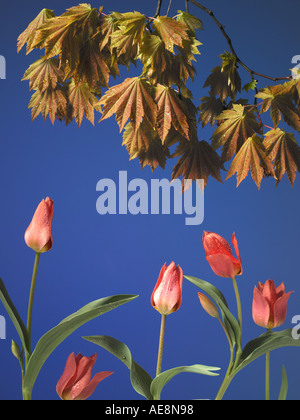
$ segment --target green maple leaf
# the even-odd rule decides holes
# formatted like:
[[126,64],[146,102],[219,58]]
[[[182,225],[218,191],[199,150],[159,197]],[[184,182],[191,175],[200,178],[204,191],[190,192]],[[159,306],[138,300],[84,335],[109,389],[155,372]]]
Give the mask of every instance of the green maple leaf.
[[71,115],[72,119],[74,118],[79,128],[80,127],[84,116],[94,125],[94,107],[98,101],[91,91],[88,84],[86,82],[80,81],[77,83],[73,80],[69,83],[68,93],[68,97],[71,108]]
[[31,115],[33,121],[40,113],[45,120],[49,117],[53,125],[56,118],[63,119],[67,120],[67,100],[66,95],[64,91],[61,87],[58,87],[54,89],[48,88],[42,92],[38,90],[33,94],[29,104],[29,108],[31,108]]
[[219,156],[206,141],[202,140],[203,141],[181,142],[176,151],[175,156],[181,156],[172,171],[172,180],[183,176],[182,182],[184,187],[184,180],[194,180],[194,181],[202,179],[204,180],[204,185],[207,185],[208,177],[211,176],[220,182],[222,182],[220,170],[224,168]]
[[109,89],[103,97],[99,100],[99,105],[103,106],[103,114],[100,120],[101,121],[110,117],[114,114],[116,114],[116,119],[121,132],[128,120],[129,119],[135,130],[137,130],[145,117],[147,119],[149,124],[153,127],[155,127],[157,110],[156,105],[152,97],[151,87],[145,78],[139,77],[127,78],[124,82]]
[[211,96],[206,96],[200,99],[201,103],[199,107],[198,108],[200,112],[199,116],[199,120],[202,121],[202,127],[206,126],[209,122],[212,127],[217,120],[218,116],[222,113],[223,109],[224,111],[222,103],[220,99],[215,97],[216,96],[209,95]]
[[153,25],[156,29],[160,37],[161,37],[165,44],[166,49],[174,54],[174,45],[184,48],[183,40],[190,41],[190,38],[187,32],[189,28],[185,23],[177,21],[171,18],[164,16],[160,16],[153,20]]
[[17,50],[18,52],[22,49],[25,44],[27,44],[26,50],[28,55],[31,51],[32,51],[34,47],[32,46],[35,44],[36,40],[37,32],[36,32],[38,28],[50,19],[56,16],[55,15],[51,10],[43,8],[41,11],[37,16],[19,36],[17,42]]
[[55,89],[58,83],[63,83],[64,77],[64,72],[59,67],[59,58],[50,58],[42,57],[42,58],[33,63],[27,70],[23,76],[22,80],[30,80],[29,86],[31,90],[40,90],[41,93],[50,87],[51,89]]
[[270,110],[271,117],[276,129],[282,117],[285,122],[293,128],[298,131],[300,131],[300,118],[299,113],[294,103],[294,84],[287,82],[281,85],[269,86],[265,88],[261,89],[259,93],[255,95],[257,98],[264,99],[261,108],[261,114],[269,110]]
[[268,157],[274,161],[275,170],[275,174],[277,179],[277,184],[280,182],[285,172],[286,173],[291,184],[293,187],[296,176],[297,170],[300,171],[300,149],[292,133],[288,133],[278,128],[277,129],[271,130],[265,134],[264,146],[265,146]]
[[270,158],[266,155],[264,147],[261,138],[256,134],[246,140],[241,148],[233,160],[227,175],[226,180],[228,179],[236,173],[237,175],[237,187],[248,175],[250,166],[251,175],[259,190],[263,176],[267,173],[275,177],[273,166]]
[[218,120],[222,121],[218,128],[215,131],[212,136],[212,145],[215,150],[222,146],[222,155],[221,157],[223,161],[227,161],[231,159],[234,154],[238,152],[247,139],[255,133],[260,131],[260,125],[256,118],[253,109],[243,106],[240,104],[233,104],[231,109],[226,110],[221,113],[217,119]]
[[157,105],[157,130],[161,139],[163,143],[167,137],[172,125],[181,135],[188,139],[189,139],[189,127],[187,111],[184,101],[182,101],[174,89],[161,85],[157,85],[155,88],[155,101]]

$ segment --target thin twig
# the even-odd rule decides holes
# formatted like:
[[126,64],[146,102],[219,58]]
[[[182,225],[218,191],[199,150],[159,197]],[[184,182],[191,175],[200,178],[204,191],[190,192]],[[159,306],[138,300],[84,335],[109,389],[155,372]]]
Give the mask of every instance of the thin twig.
[[205,12],[210,16],[219,28],[225,38],[232,53],[235,57],[237,62],[246,70],[248,71],[252,79],[254,79],[253,75],[254,75],[271,80],[275,82],[282,80],[291,80],[293,76],[279,77],[273,77],[259,73],[253,70],[246,65],[238,56],[233,46],[231,39],[225,30],[225,28],[215,16],[212,10],[209,9],[204,6],[197,1],[195,0],[186,0],[186,4],[188,1]]
[[167,11],[166,16],[168,16],[172,3],[172,0],[170,0],[169,3]]
[[185,4],[186,12],[189,13],[189,9],[188,0],[185,0]]
[[154,17],[155,19],[158,15],[159,16],[162,4],[162,1],[164,0],[158,0],[156,11]]

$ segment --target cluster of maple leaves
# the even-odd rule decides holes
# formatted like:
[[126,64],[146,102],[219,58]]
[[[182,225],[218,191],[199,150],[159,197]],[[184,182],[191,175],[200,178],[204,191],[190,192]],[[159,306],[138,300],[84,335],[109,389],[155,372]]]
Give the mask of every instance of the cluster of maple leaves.
[[[237,93],[242,90],[235,56],[227,51],[221,55],[221,65],[214,68],[203,86],[209,88],[208,96],[203,97],[198,108],[193,102],[192,94],[187,85],[188,79],[194,80],[196,72],[193,62],[201,44],[196,38],[196,29],[202,29],[201,19],[180,10],[175,18],[164,16],[149,18],[138,12],[103,14],[103,8],[96,9],[87,4],[79,4],[57,17],[51,10],[43,9],[18,38],[18,52],[26,43],[27,53],[37,48],[45,50],[45,55],[30,66],[24,75],[23,80],[29,80],[30,89],[34,91],[29,106],[32,111],[32,120],[41,114],[45,120],[48,116],[53,124],[56,118],[68,124],[74,119],[80,128],[84,116],[94,125],[95,111],[102,113],[100,122],[114,115],[123,135],[123,142],[131,159],[138,157],[142,168],[149,164],[153,171],[159,164],[163,169],[168,158],[178,158],[172,173],[172,179],[204,179],[205,185],[210,175],[222,183],[221,170],[225,170],[224,163],[231,161],[226,179],[237,173],[237,186],[248,174],[250,169],[253,180],[259,188],[264,177],[273,176],[278,184],[285,173],[292,185],[300,168],[300,149],[293,134],[278,127],[283,122],[300,133],[300,79],[292,78],[284,83],[266,87],[257,92],[255,79],[243,87],[247,92],[250,88],[256,91],[255,102],[251,106],[246,99],[236,99]],[[121,83],[110,87],[109,78],[119,76],[119,66],[142,62],[141,76],[128,78]],[[209,142],[198,138],[198,124],[216,126]],[[274,127],[269,127],[267,132],[263,134],[264,125],[260,116],[269,110]],[[175,145],[174,152],[170,153],[170,148]]]

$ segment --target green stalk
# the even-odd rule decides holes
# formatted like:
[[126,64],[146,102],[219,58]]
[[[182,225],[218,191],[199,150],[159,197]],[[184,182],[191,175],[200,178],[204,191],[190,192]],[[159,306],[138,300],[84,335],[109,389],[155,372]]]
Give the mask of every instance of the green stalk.
[[164,345],[165,328],[166,322],[166,315],[162,315],[161,322],[160,334],[159,343],[158,356],[157,361],[156,376],[157,376],[161,373],[162,365],[162,361]]
[[235,276],[234,278],[233,276],[232,280],[236,298],[238,315],[238,322],[240,329],[240,338],[239,342],[237,346],[235,361],[234,367],[236,367],[240,360],[240,358],[242,350],[242,309],[240,296]]
[[[36,281],[39,262],[40,257],[40,253],[36,253],[33,271],[29,299],[28,307],[27,322],[27,347],[30,358],[31,352],[31,332],[32,316],[33,304],[35,288]],[[28,361],[29,360],[26,360],[26,365]]]
[[265,398],[266,400],[270,400],[270,352],[269,350],[266,354],[266,361],[265,378]]
[[231,378],[230,374],[232,369],[234,354],[234,349],[227,331],[220,317],[216,318],[218,319],[225,333],[229,343],[230,349],[230,358],[229,365],[222,383],[220,388],[215,399],[216,400],[222,400],[223,397],[230,383],[233,378],[233,375]]

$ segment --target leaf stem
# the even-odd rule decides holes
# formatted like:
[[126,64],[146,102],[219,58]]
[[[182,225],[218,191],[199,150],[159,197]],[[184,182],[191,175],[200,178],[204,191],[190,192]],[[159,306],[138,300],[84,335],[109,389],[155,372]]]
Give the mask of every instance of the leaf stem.
[[30,357],[31,353],[31,330],[32,316],[33,304],[35,288],[36,281],[38,268],[39,263],[40,255],[39,253],[36,253],[33,271],[31,285],[29,300],[28,306],[27,323],[27,347],[29,355]]
[[165,328],[166,322],[166,315],[162,315],[161,322],[160,334],[159,341],[159,345],[157,361],[156,376],[158,376],[161,372],[162,365],[162,361],[164,345]]

